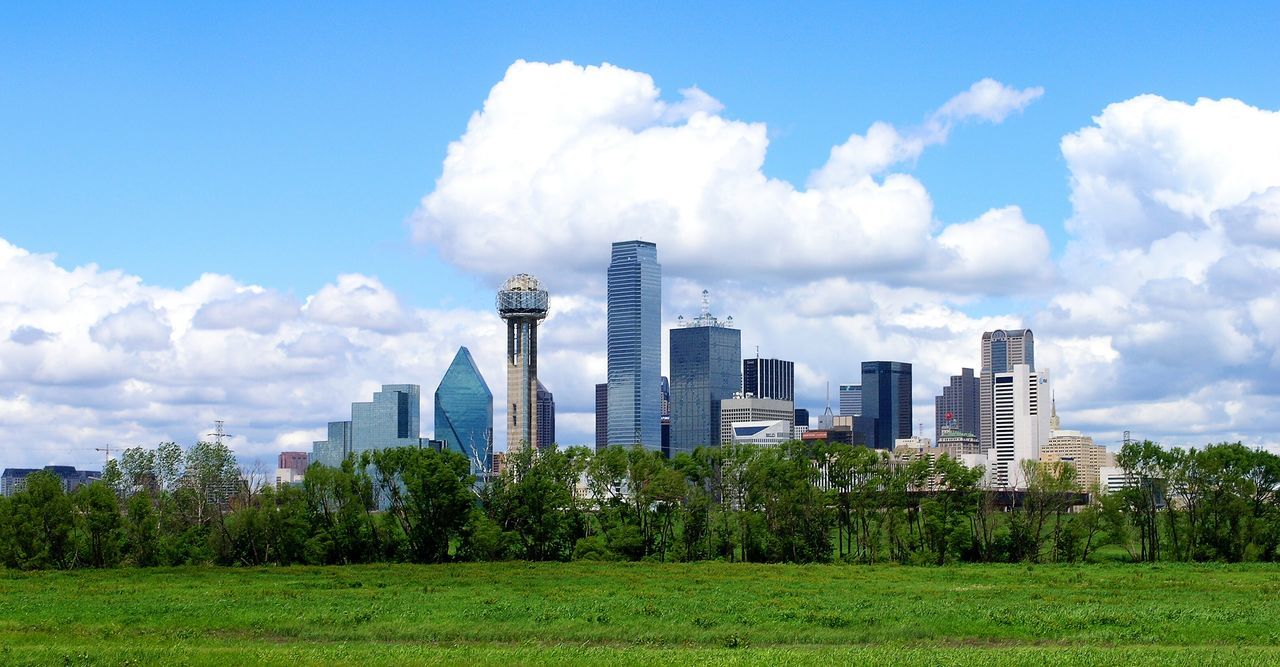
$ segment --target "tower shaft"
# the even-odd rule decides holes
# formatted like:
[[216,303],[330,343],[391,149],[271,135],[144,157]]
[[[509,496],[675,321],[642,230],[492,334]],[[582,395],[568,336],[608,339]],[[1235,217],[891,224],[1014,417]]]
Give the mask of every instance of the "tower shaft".
[[507,322],[507,393],[509,405],[509,421],[507,425],[507,451],[514,454],[528,447],[538,447],[537,434],[538,430],[536,405],[537,387],[537,319],[526,317],[508,317]]

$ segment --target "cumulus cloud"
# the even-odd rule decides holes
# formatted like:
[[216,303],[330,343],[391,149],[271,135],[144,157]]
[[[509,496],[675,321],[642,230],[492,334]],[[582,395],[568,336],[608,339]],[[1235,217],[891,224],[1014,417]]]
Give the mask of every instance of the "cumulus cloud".
[[396,332],[407,326],[409,322],[397,296],[375,278],[357,274],[345,274],[339,276],[336,283],[326,285],[314,295],[308,298],[304,309],[308,318],[318,322],[346,327],[360,328],[384,332]]
[[[465,134],[450,145],[442,174],[411,222],[414,239],[433,246],[453,264],[494,279],[534,265],[555,283],[592,287],[599,282],[610,241],[626,238],[662,239],[663,266],[680,275],[744,279],[750,277],[793,283],[851,274],[905,286],[929,280],[911,268],[927,261],[952,257],[959,247],[971,256],[995,251],[977,247],[995,240],[980,236],[960,243],[965,227],[950,233],[951,246],[943,246],[935,234],[932,202],[924,186],[910,175],[895,173],[876,179],[867,177],[825,178],[816,186],[802,190],[762,173],[768,142],[765,125],[720,117],[720,104],[699,89],[686,89],[681,102],[666,103],[649,75],[610,66],[518,62],[512,65],[468,124]],[[875,125],[862,145],[842,149],[848,160],[855,162],[886,145],[897,161],[919,152],[913,145],[941,142],[953,123],[972,117],[1000,119],[1038,94],[983,81],[932,116],[928,137],[903,139],[890,125]],[[1003,269],[1005,278],[1024,265],[983,266],[984,276]],[[962,260],[948,270],[955,275],[973,266]],[[935,283],[945,290],[957,282]],[[1014,224],[1032,227],[1019,217]]]
[[105,317],[90,329],[90,337],[96,342],[106,347],[122,349],[126,351],[158,351],[169,347],[172,330],[162,314],[145,303],[135,303]]
[[193,325],[199,328],[210,329],[225,329],[240,328],[259,333],[268,333],[278,328],[282,323],[295,317],[299,311],[299,304],[295,299],[271,290],[246,290],[231,297],[203,304],[193,318]]

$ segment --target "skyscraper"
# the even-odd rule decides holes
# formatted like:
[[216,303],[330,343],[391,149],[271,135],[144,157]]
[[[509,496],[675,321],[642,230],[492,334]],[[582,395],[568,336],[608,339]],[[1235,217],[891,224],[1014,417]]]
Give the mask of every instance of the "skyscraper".
[[493,399],[492,394],[467,347],[460,347],[435,392],[434,401],[435,438],[443,442],[448,450],[463,454],[472,464],[473,473],[480,474],[488,465],[492,452],[493,414]]
[[741,331],[732,328],[732,317],[722,321],[710,314],[708,293],[703,291],[702,314],[687,323],[681,318],[680,325],[670,331],[670,361],[672,404],[671,417],[670,455],[691,451],[700,446],[720,445],[720,413],[721,401],[732,397],[741,385]]
[[1042,449],[1048,446],[1050,435],[1050,378],[1047,370],[1035,371],[1027,364],[1015,364],[1009,371],[993,374],[993,445],[988,456],[991,467],[993,485],[997,487],[1026,488],[1027,482],[1020,464],[1025,460],[1039,461]]
[[1025,364],[1035,371],[1033,332],[1027,328],[1015,330],[998,330],[983,333],[981,343],[981,364],[979,393],[979,438],[981,447],[985,450],[993,446],[992,381],[994,374],[1008,372],[1017,364]]
[[777,359],[763,359],[756,357],[743,359],[743,392],[759,398],[769,398],[788,401],[794,401],[794,362]]
[[951,430],[976,435],[980,427],[979,416],[979,382],[972,369],[963,368],[961,375],[951,376],[949,385],[942,390],[942,394],[935,398],[935,443],[941,442],[943,430]]
[[538,433],[536,438],[537,446],[540,450],[552,447],[556,443],[555,428],[555,406],[553,394],[538,380],[537,387],[536,402]]
[[411,384],[383,385],[381,391],[374,394],[371,402],[351,403],[351,420],[346,422],[330,422],[328,428],[328,440],[313,442],[313,460],[332,467],[338,466],[346,456],[364,452],[399,447],[418,447],[426,445],[427,441],[419,437],[420,427],[420,386]]
[[855,422],[859,431],[865,434],[867,445],[877,449],[892,449],[896,439],[911,437],[912,405],[912,368],[911,363],[883,361],[862,362],[862,414]]
[[863,405],[863,389],[862,385],[856,384],[841,384],[839,387],[839,414],[843,416],[861,416]]
[[654,243],[636,240],[613,243],[608,275],[607,298],[608,302],[607,327],[608,443],[612,445],[640,444],[649,449],[659,450],[660,442],[661,298],[661,271]]
[[608,424],[607,413],[608,383],[595,384],[595,446],[597,451],[608,447]]
[[536,405],[537,379],[537,329],[539,321],[546,317],[548,306],[548,295],[536,278],[528,274],[518,274],[508,279],[499,290],[496,304],[499,315],[507,322],[507,403],[509,407],[507,424],[507,450],[510,455],[520,451],[525,447],[537,447],[538,430]]

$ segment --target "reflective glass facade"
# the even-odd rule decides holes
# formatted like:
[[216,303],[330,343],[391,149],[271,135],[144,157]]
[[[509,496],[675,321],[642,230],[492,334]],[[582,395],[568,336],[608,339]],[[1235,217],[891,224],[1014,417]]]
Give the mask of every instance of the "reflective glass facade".
[[895,439],[906,438],[912,436],[912,367],[910,363],[882,361],[862,362],[862,417],[867,418],[854,422],[866,425],[861,431],[867,436],[866,443],[876,449],[893,449]]
[[553,447],[556,443],[555,426],[555,408],[554,395],[538,380],[536,393],[537,431],[536,444],[539,449],[545,449]]
[[638,443],[655,450],[660,448],[661,399],[660,394],[661,338],[661,269],[657,259],[655,243],[641,241],[614,242],[608,273],[607,357],[607,439],[609,445],[629,445]]
[[748,393],[758,398],[768,398],[789,401],[794,401],[794,364],[790,361],[775,359],[748,358],[743,361],[743,392]]
[[420,437],[420,389],[417,384],[382,385],[382,391],[375,393],[371,402],[352,403],[350,422],[329,422],[329,439],[313,442],[313,457],[315,461],[335,467],[348,455],[374,450],[402,447],[417,447],[425,444]]
[[435,439],[443,442],[446,449],[465,455],[472,462],[473,472],[479,472],[479,463],[488,463],[492,450],[493,414],[493,396],[469,351],[466,347],[461,347],[434,393],[434,408]]
[[670,455],[692,451],[699,446],[720,444],[721,401],[732,397],[741,388],[741,331],[723,326],[692,326],[670,330],[671,433],[670,438]]

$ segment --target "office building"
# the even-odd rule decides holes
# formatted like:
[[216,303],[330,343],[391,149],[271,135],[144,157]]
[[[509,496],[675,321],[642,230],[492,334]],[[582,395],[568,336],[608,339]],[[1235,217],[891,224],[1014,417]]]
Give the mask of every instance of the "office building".
[[948,430],[977,434],[980,428],[979,413],[980,400],[979,382],[972,369],[964,368],[959,376],[950,376],[949,386],[943,388],[941,395],[935,397],[935,440],[940,442],[943,431]]
[[741,386],[741,332],[732,327],[732,317],[722,321],[710,313],[708,293],[704,290],[701,316],[686,322],[681,316],[679,325],[670,331],[670,375],[672,397],[670,455],[692,451],[698,447],[720,444],[721,400],[732,398]]
[[999,488],[1025,488],[1027,481],[1021,467],[1024,461],[1039,461],[1041,451],[1047,446],[1050,433],[1049,423],[1050,413],[1049,399],[1051,390],[1048,370],[1034,372],[1029,364],[1015,364],[1010,371],[994,374],[992,403],[993,423],[993,445],[987,454],[992,466],[992,483]]
[[720,428],[721,438],[726,442],[732,441],[735,435],[730,426],[740,423],[752,423],[782,421],[788,425],[788,440],[793,433],[792,428],[794,421],[794,405],[793,401],[765,398],[758,398],[743,393],[739,393],[732,397],[721,401],[720,416]]
[[831,415],[829,407],[825,413],[831,418],[826,422],[820,419],[818,427],[809,429],[800,434],[800,439],[805,442],[819,442],[853,444],[865,444],[863,436],[855,430],[855,422],[858,418],[853,416]]
[[995,374],[1009,372],[1015,365],[1026,364],[1033,373],[1035,369],[1034,350],[1034,336],[1030,329],[1018,329],[1016,330],[998,330],[983,333],[981,341],[981,368],[979,380],[979,436],[981,447],[985,450],[993,446],[993,422],[992,404],[993,378]]
[[364,452],[399,447],[414,447],[429,446],[429,441],[420,437],[420,386],[411,384],[383,385],[381,391],[374,394],[371,402],[351,403],[351,421],[329,423],[327,440],[313,442],[312,460],[328,466],[339,467],[344,458]]
[[607,407],[608,383],[600,383],[595,385],[595,409],[594,413],[595,419],[595,447],[598,452],[608,446],[608,428]]
[[795,408],[793,418],[793,423],[795,427],[808,427],[810,418],[809,410],[804,408]]
[[548,308],[548,294],[536,278],[528,274],[516,274],[503,283],[497,295],[497,311],[507,324],[507,393],[506,402],[508,409],[506,422],[507,436],[507,452],[514,454],[526,447],[537,447],[539,431],[536,406],[538,341],[537,336],[539,322],[546,317]]
[[1103,446],[1095,444],[1092,437],[1075,430],[1064,430],[1059,428],[1060,422],[1056,413],[1056,402],[1051,400],[1050,433],[1047,443],[1041,450],[1039,460],[1045,463],[1066,462],[1075,469],[1077,486],[1081,491],[1091,491],[1092,487],[1101,482],[1101,469],[1116,466],[1115,456]]
[[71,493],[81,486],[101,479],[101,471],[77,470],[74,466],[50,465],[42,468],[7,468],[0,475],[0,495],[7,497],[11,496],[25,489],[27,477],[37,472],[49,472],[60,480],[64,492]]
[[940,454],[947,454],[956,460],[961,460],[961,456],[983,454],[976,434],[947,429],[943,431],[937,441],[936,446]]
[[281,452],[278,456],[278,468],[290,470],[296,478],[300,478],[304,475],[310,461],[310,456],[308,452],[290,452]]
[[608,444],[629,446],[637,443],[655,451],[661,448],[661,399],[660,395],[661,351],[661,271],[654,242],[637,241],[613,242],[607,289],[607,326]]
[[538,431],[536,442],[540,451],[554,446],[556,442],[555,417],[555,406],[553,394],[539,381],[537,385],[536,404]]
[[443,448],[463,455],[470,461],[473,474],[480,475],[488,468],[492,453],[494,420],[493,395],[467,347],[460,347],[437,387],[434,398],[435,439],[443,442]]
[[886,361],[862,362],[862,381],[861,385],[862,413],[857,421],[858,430],[863,433],[868,446],[878,449],[892,449],[895,440],[912,436],[912,367],[910,363]]
[[862,385],[854,384],[841,384],[839,387],[838,402],[839,414],[846,416],[861,416],[863,403],[863,390]]
[[761,398],[768,398],[794,402],[794,362],[777,359],[763,359],[758,357],[743,359],[743,383],[742,392]]

